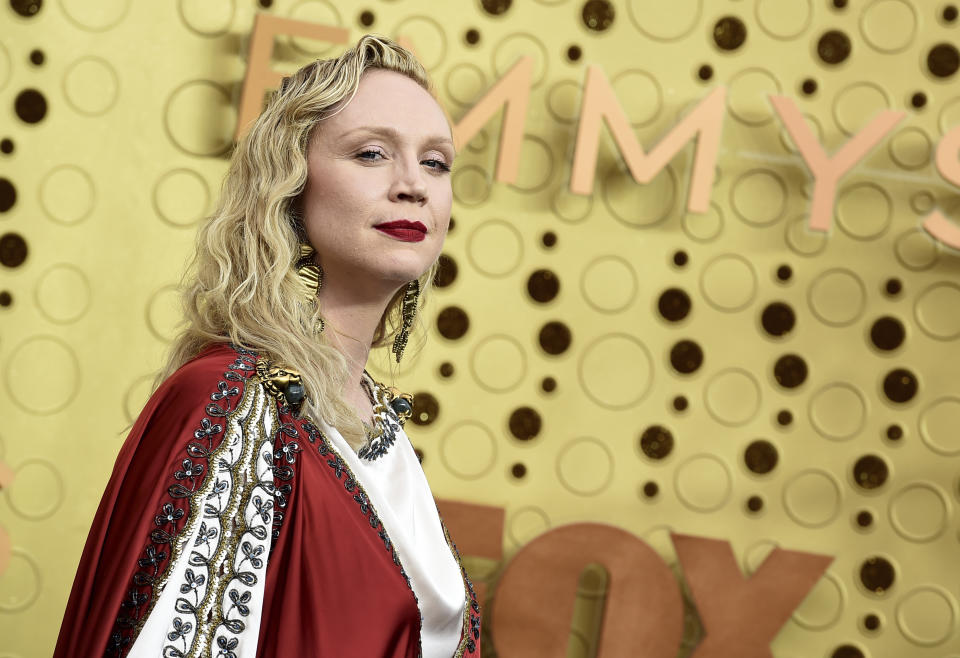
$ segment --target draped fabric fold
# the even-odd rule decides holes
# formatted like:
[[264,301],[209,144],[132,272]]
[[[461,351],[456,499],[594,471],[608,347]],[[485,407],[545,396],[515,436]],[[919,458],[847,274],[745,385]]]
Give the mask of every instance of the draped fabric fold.
[[[234,346],[213,345],[163,383],[146,405],[121,450],[89,533],[60,631],[55,658],[82,656],[154,657],[217,656],[244,658],[293,655],[410,658],[421,656],[421,609],[399,554],[362,483],[324,432],[305,420],[295,419],[286,407],[269,395],[256,373],[257,354]],[[462,577],[464,624],[457,642],[426,656],[480,656],[479,606],[453,544],[447,540]]]

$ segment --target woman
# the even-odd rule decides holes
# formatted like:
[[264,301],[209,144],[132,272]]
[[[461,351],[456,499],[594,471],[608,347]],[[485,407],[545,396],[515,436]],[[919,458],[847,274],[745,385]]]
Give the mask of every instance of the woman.
[[439,516],[416,456],[401,426],[411,411],[411,399],[376,383],[363,369],[371,347],[392,343],[399,362],[423,292],[429,288],[448,225],[451,206],[450,165],[455,155],[450,126],[417,59],[389,39],[367,35],[339,58],[311,63],[287,79],[235,150],[217,210],[199,233],[196,253],[185,289],[186,326],[173,346],[169,363],[122,449],[88,538],[61,629],[55,656],[326,656],[349,657],[480,656],[479,605]]

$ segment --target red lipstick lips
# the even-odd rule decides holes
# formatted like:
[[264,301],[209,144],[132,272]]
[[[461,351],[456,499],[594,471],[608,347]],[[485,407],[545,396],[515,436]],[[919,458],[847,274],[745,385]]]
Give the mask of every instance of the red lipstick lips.
[[396,221],[384,222],[373,227],[378,230],[398,240],[408,242],[418,242],[423,240],[426,236],[427,229],[421,222],[405,220],[394,220]]

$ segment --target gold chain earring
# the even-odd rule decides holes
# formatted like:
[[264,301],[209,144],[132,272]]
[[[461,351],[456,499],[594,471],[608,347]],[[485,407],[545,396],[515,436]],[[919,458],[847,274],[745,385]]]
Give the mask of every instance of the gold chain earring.
[[392,349],[398,364],[400,361],[409,336],[417,310],[417,306],[420,289],[419,281],[415,279],[407,284],[402,303],[401,310],[402,322],[401,327],[395,338]]
[[[316,252],[312,245],[305,243],[300,243],[298,257],[295,264],[298,276],[305,288],[305,299],[315,307],[317,303],[317,297],[322,284],[323,273],[322,269],[315,261]],[[323,332],[325,326],[324,319],[320,317],[314,329],[316,335]]]

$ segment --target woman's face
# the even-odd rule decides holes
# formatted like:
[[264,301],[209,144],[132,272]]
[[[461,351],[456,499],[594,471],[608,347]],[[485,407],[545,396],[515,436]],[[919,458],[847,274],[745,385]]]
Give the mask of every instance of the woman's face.
[[441,108],[428,92],[404,75],[381,69],[369,69],[362,75],[356,95],[339,112],[318,124],[307,150],[308,176],[303,198],[304,225],[310,241],[317,251],[324,274],[323,287],[382,295],[423,274],[438,257],[449,223],[452,200],[449,168],[455,155],[449,125]]

